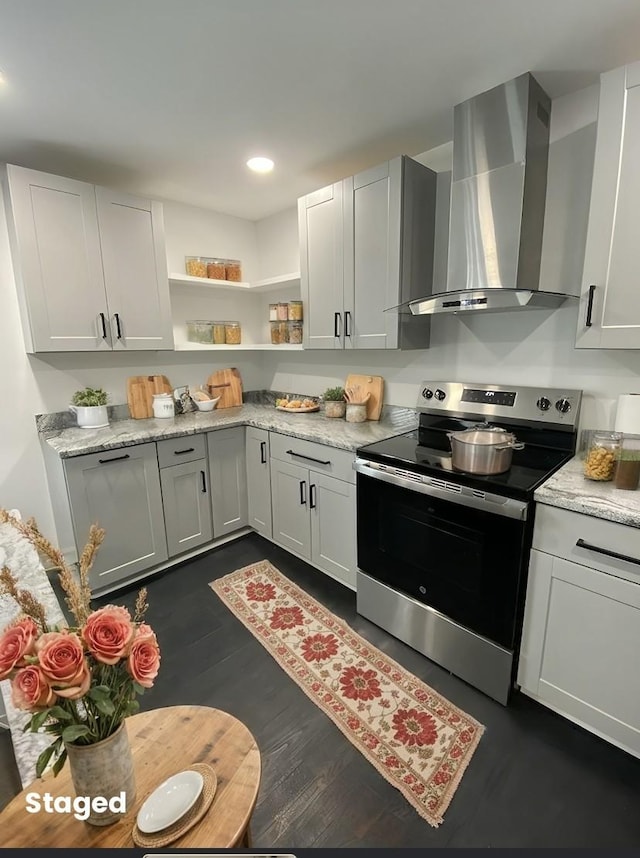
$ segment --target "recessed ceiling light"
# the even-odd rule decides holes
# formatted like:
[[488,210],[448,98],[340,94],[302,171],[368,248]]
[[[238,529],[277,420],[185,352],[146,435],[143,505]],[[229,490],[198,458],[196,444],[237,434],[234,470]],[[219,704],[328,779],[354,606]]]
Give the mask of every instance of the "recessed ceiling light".
[[273,160],[265,157],[253,157],[246,162],[248,167],[255,172],[264,173],[270,172],[274,166]]

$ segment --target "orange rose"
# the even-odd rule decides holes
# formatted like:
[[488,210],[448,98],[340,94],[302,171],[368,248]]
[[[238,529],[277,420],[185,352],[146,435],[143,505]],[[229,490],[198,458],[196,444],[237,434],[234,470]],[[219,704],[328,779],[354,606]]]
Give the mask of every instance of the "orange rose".
[[34,665],[29,666],[19,669],[11,684],[13,705],[18,709],[29,710],[49,707],[56,701],[56,694],[50,686],[44,674],[38,666]]
[[40,667],[47,680],[53,687],[57,695],[71,699],[77,699],[85,694],[89,688],[91,677],[80,638],[74,633],[68,631],[44,633],[37,642],[36,647]]
[[106,664],[113,665],[128,654],[130,644],[134,634],[134,629],[128,609],[110,605],[90,613],[82,633],[83,638],[92,655],[99,661]]
[[34,653],[35,643],[38,633],[38,629],[34,621],[30,618],[25,618],[7,628],[0,636],[0,680],[7,678],[15,668],[24,665],[24,656]]
[[148,625],[142,623],[132,645],[127,664],[129,672],[135,681],[145,688],[151,688],[158,673],[160,662],[160,653],[155,634]]

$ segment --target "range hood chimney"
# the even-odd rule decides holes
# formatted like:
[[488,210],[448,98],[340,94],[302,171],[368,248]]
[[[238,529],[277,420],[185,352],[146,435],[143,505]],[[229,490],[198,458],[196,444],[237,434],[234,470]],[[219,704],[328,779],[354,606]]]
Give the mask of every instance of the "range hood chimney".
[[415,315],[472,311],[498,311],[519,308],[557,307],[569,296],[545,291],[539,281],[546,189],[551,101],[532,75],[525,74],[455,106],[447,282],[445,291],[411,301],[408,308]]

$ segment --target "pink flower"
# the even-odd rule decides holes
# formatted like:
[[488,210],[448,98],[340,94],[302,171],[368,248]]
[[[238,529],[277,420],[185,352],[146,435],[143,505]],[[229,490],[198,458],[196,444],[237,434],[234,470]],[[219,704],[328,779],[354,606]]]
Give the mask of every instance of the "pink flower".
[[106,664],[113,665],[129,653],[129,646],[134,634],[134,629],[129,612],[123,607],[108,605],[90,614],[82,632],[83,638],[89,650],[96,660]]
[[34,621],[30,618],[25,618],[8,627],[0,636],[0,680],[7,678],[15,668],[24,664],[24,656],[32,654],[35,648],[35,643],[38,633],[38,629]]
[[127,663],[128,670],[132,677],[137,683],[145,688],[152,687],[159,670],[160,662],[160,652],[155,635],[147,625],[140,635],[141,626],[132,644]]
[[90,675],[84,655],[82,643],[77,635],[68,631],[44,633],[37,641],[36,648],[40,667],[49,684],[53,686],[59,696],[76,699],[82,696],[88,689],[90,682]]
[[30,665],[19,670],[11,682],[12,700],[13,704],[17,709],[28,710],[50,707],[56,701],[56,695],[50,686],[44,674],[37,665]]

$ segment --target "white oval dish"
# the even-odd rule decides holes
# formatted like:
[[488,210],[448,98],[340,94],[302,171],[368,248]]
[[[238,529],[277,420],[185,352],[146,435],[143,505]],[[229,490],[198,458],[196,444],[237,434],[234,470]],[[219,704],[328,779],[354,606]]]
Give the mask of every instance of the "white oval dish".
[[194,804],[202,791],[204,782],[201,774],[190,770],[186,770],[170,777],[157,787],[145,801],[138,812],[137,819],[138,830],[146,834],[155,833],[164,829],[178,821]]

